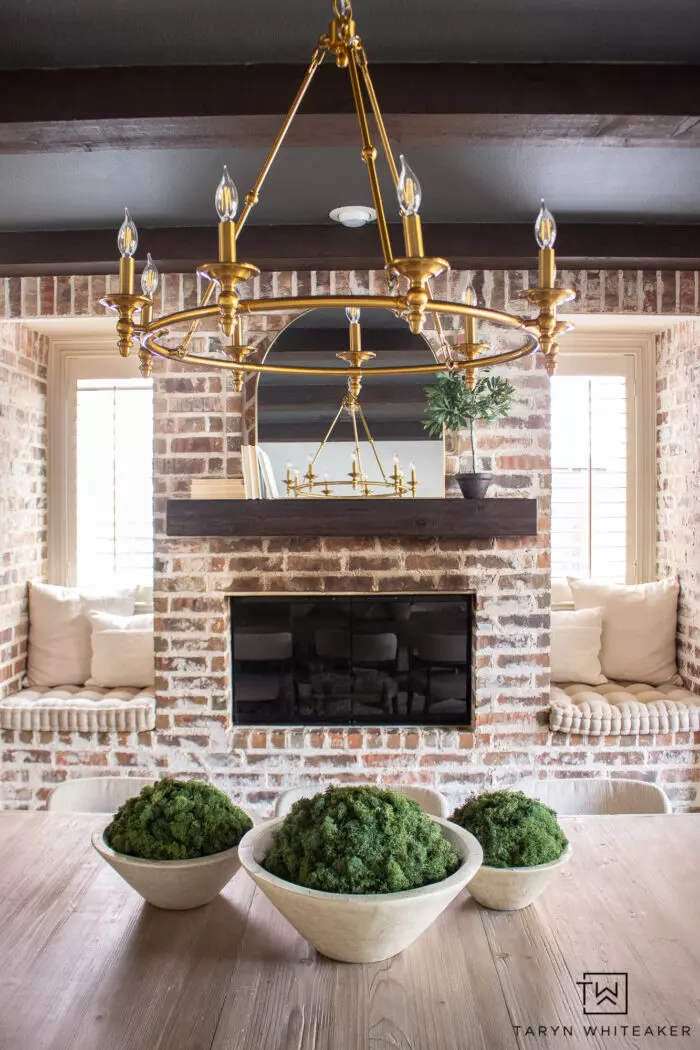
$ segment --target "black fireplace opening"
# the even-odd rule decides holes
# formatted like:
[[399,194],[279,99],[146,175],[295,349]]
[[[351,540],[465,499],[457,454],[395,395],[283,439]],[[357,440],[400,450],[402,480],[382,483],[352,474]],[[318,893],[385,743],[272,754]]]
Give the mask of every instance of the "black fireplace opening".
[[474,596],[469,594],[422,594],[387,596],[373,595],[243,595],[231,597],[232,713],[234,723],[249,725],[416,725],[465,726],[471,724],[474,633]]

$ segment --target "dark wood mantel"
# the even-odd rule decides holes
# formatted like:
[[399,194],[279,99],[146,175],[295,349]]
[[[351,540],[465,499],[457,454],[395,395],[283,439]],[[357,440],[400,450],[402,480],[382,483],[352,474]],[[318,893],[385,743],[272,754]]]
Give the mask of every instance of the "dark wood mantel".
[[252,536],[378,536],[474,539],[501,536],[533,536],[537,534],[537,500],[524,498],[462,499],[409,499],[378,500],[350,499],[326,500],[168,500],[167,505],[167,534],[174,537],[211,536],[221,537]]

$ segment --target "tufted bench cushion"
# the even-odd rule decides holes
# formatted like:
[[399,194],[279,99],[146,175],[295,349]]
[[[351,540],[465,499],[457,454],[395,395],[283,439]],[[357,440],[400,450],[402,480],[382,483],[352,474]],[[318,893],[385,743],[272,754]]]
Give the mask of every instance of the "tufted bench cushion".
[[137,732],[154,729],[155,725],[155,699],[152,690],[132,688],[107,689],[96,687],[68,685],[55,687],[29,687],[0,700],[0,728],[19,730],[50,730],[87,732],[100,731]]
[[606,734],[665,733],[700,729],[700,697],[686,689],[671,682],[655,686],[638,683],[619,683],[610,681],[598,686],[579,684],[552,684],[551,692],[550,728],[559,732],[583,734]]

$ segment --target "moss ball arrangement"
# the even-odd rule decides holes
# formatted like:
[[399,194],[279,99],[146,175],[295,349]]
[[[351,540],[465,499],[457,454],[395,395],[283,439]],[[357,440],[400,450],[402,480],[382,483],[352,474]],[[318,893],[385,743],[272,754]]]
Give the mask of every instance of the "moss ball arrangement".
[[557,861],[569,844],[552,809],[520,792],[502,791],[486,792],[470,799],[453,813],[450,820],[473,834],[482,846],[484,853],[484,865],[496,868],[535,866]]
[[128,799],[119,809],[104,833],[105,842],[117,852],[150,860],[165,861],[189,859],[213,855],[237,846],[244,834],[253,827],[252,820],[219,789],[197,780],[181,781],[164,777],[152,786],[144,787],[138,796]]
[[452,845],[443,837],[442,830],[418,805],[397,792],[370,786],[330,788],[312,798],[297,801],[276,834],[264,862],[267,871],[289,882],[322,891],[350,894],[392,893],[413,889],[445,879],[458,868],[460,860]]

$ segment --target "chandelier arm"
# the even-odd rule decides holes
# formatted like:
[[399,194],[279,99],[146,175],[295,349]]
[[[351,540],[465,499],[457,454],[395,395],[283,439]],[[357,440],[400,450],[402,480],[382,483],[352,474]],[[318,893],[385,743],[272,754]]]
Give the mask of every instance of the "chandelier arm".
[[[167,360],[184,361],[207,368],[219,368],[230,371],[258,374],[334,376],[341,377],[379,375],[426,375],[467,367],[466,362],[448,364],[436,362],[429,365],[415,365],[376,367],[370,370],[359,368],[342,368],[304,367],[233,362],[232,360],[188,353],[181,356],[176,351],[159,345],[154,334],[142,338],[142,344],[150,353]],[[533,333],[527,333],[527,343],[518,349],[475,359],[468,363],[469,368],[492,367],[528,356],[540,349],[539,338]]]
[[317,70],[323,62],[328,50],[328,44],[319,42],[296,96],[278,133],[260,172],[252,188],[245,196],[245,204],[236,225],[235,234],[237,238],[254,206],[258,203],[260,191],[265,180],[300,106]]
[[390,238],[376,167],[377,150],[372,144],[358,71],[356,52],[354,48],[349,48],[348,70],[363,144],[362,155],[367,167],[370,186],[377,218],[377,222],[385,264],[388,267],[394,258]]
[[[266,313],[297,313],[320,308],[341,308],[359,306],[368,309],[387,309],[401,316],[406,310],[408,305],[405,297],[396,296],[366,295],[320,295],[304,297],[261,298],[254,300],[240,300],[238,311],[251,314]],[[514,315],[486,307],[472,306],[463,303],[434,299],[426,305],[426,313],[441,313],[463,317],[470,316],[502,326],[527,331],[527,325],[532,323]],[[150,326],[150,331],[177,321],[187,319],[194,314],[191,310],[165,318]]]
[[364,412],[358,401],[357,407],[364,430],[381,474],[384,481],[388,480],[380,459],[373,437],[371,433],[365,417]]
[[369,70],[368,61],[364,45],[360,44],[357,50],[358,65],[362,73],[364,83],[379,133],[380,138],[394,185],[398,187],[399,173],[395,162],[388,135]]
[[[359,64],[370,103],[394,185],[398,188],[399,174],[394,158],[388,134],[374,88],[369,68],[366,52],[362,44],[358,50]],[[434,319],[438,340],[447,360],[451,360],[453,356],[451,348],[446,338],[440,317],[436,314]],[[430,300],[434,297],[429,283],[425,286]]]
[[314,466],[320,454],[323,450],[333,431],[344,407],[342,401],[339,409],[334,418],[328,430],[310,464],[311,468]]
[[[198,328],[201,319],[196,319],[191,322],[190,327],[178,349],[179,354],[186,353],[190,343]],[[200,307],[206,307],[210,301],[214,293],[216,286],[215,282],[210,280],[200,302]]]
[[354,438],[355,445],[357,456],[357,461],[361,484],[367,484],[364,480],[364,472],[362,466],[359,437],[357,427],[356,414],[353,410],[350,414],[351,415]]

